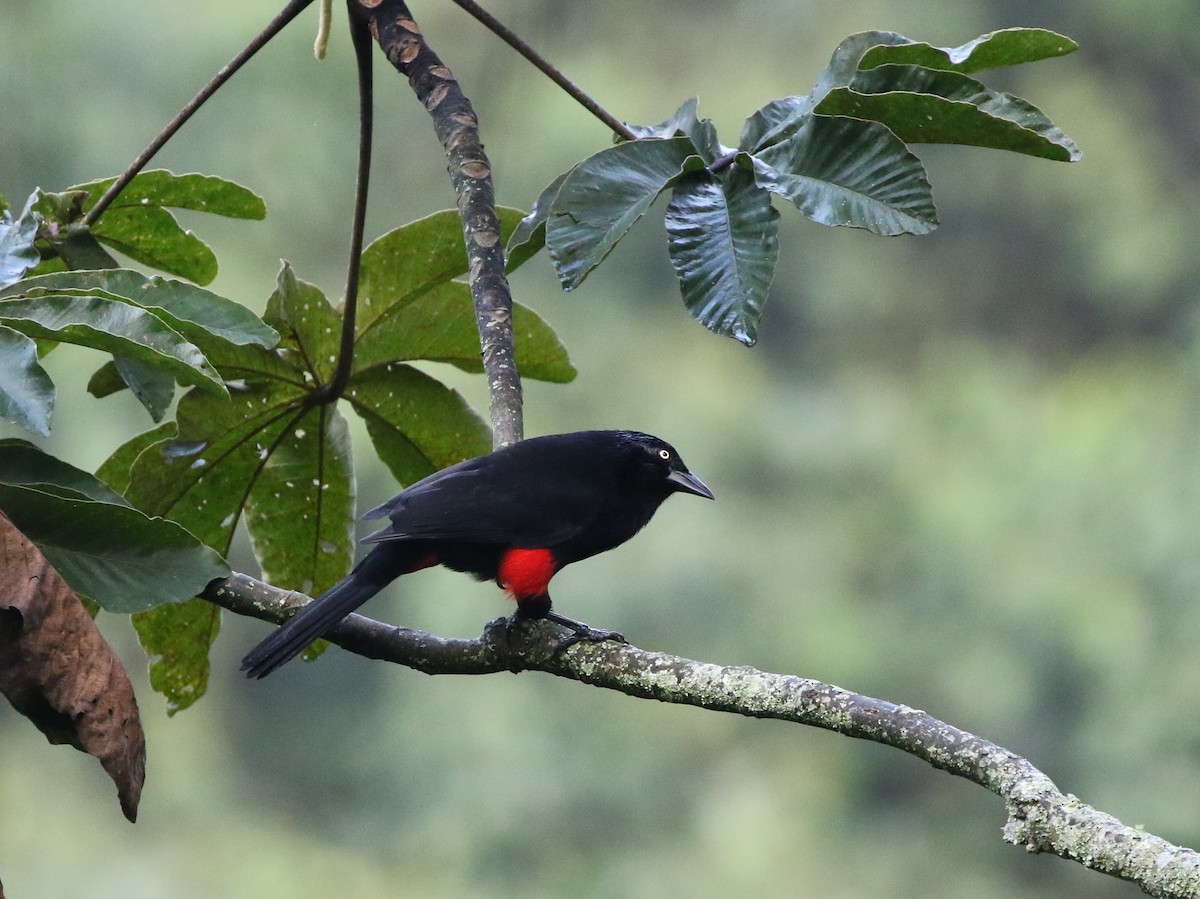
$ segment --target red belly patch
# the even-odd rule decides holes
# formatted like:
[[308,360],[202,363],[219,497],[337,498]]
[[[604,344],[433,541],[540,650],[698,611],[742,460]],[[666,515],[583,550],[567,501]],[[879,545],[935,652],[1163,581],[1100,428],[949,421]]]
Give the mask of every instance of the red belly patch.
[[500,563],[498,582],[517,600],[527,597],[541,596],[548,594],[548,584],[556,570],[554,557],[550,550],[542,548],[534,549],[513,548],[506,551]]

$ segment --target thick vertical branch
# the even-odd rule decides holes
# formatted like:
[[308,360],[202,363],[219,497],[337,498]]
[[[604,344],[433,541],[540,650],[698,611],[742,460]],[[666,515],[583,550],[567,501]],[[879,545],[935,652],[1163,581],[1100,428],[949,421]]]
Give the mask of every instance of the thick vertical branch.
[[435,130],[445,150],[465,236],[471,290],[475,306],[484,366],[489,385],[494,446],[517,442],[522,436],[522,393],[513,344],[512,300],[504,270],[504,251],[495,204],[491,169],[480,139],[477,117],[451,72],[425,42],[405,3],[394,0],[348,0],[351,15],[364,19],[388,59],[407,78],[417,96],[433,118]]

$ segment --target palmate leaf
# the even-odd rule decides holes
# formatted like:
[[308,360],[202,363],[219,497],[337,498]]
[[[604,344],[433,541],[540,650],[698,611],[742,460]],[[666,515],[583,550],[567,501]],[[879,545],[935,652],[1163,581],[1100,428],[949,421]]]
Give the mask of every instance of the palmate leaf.
[[[449,363],[469,372],[483,371],[473,303],[467,285],[455,279],[467,274],[461,222],[456,212],[446,210],[404,226],[376,239],[363,251],[355,355],[357,371],[388,363],[422,359]],[[523,377],[556,382],[568,382],[576,375],[567,353],[550,326],[528,308],[514,302],[513,322],[516,356]],[[500,207],[502,238],[511,234],[522,219],[520,211]]]
[[76,591],[111,611],[130,612],[191,597],[213,579],[226,576],[229,570],[220,555],[199,541],[176,522],[150,517],[133,507],[99,479],[50,456],[22,441],[0,440],[0,507],[45,555]]
[[0,325],[0,417],[44,436],[50,434],[50,421],[55,399],[55,388],[49,376],[38,362],[37,346],[32,339],[19,332]]
[[144,309],[100,295],[42,294],[35,297],[11,293],[24,282],[8,287],[10,295],[0,298],[0,323],[33,338],[52,340],[90,347],[143,362],[170,374],[181,383],[199,386],[216,393],[223,393],[225,388],[216,372],[201,351],[156,315]]
[[750,157],[757,185],[792,201],[808,218],[820,224],[863,228],[882,235],[929,233],[938,225],[930,187],[923,165],[890,130],[880,124],[843,117],[810,116],[801,127],[784,140],[771,145]]
[[965,75],[913,66],[883,65],[857,75],[849,87],[833,89],[816,108],[817,113],[853,117],[881,122],[906,143],[949,143],[1003,149],[1060,161],[1076,161],[1082,157],[1077,145],[1032,104],[1004,92],[993,91]]
[[705,164],[688,136],[671,138],[648,138],[606,148],[575,167],[563,181],[553,202],[546,225],[546,244],[564,290],[574,289],[606,256],[663,191],[673,186],[687,172],[704,168]]
[[757,188],[753,176],[741,167],[733,167],[722,177],[710,176],[689,178],[676,186],[666,212],[668,248],[689,312],[709,330],[729,335],[749,346],[756,341],[756,328],[778,256],[778,213],[771,207],[769,194]]
[[[164,170],[152,170],[138,174],[94,224],[91,232],[98,240],[143,264],[204,284],[210,283],[217,273],[217,261],[211,250],[193,234],[180,226],[167,207],[189,209],[235,218],[262,219],[265,215],[265,205],[259,197],[241,185],[215,177],[196,174],[177,175]],[[111,178],[75,186],[69,190],[84,192],[82,211],[86,212],[115,180]]]

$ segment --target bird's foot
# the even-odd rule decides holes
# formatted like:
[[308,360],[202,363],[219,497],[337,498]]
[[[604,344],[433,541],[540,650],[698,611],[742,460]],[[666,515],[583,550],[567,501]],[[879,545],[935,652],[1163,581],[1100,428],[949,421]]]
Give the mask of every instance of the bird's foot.
[[570,631],[571,634],[560,639],[555,648],[555,653],[561,653],[571,646],[581,642],[597,642],[610,641],[627,644],[628,640],[621,634],[615,631],[595,628],[581,622],[563,616],[551,611],[545,617],[550,621]]

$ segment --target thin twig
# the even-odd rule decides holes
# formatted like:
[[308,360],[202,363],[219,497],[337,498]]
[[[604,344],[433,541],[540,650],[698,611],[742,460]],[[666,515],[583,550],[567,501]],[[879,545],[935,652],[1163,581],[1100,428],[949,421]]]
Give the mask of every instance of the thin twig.
[[312,2],[312,0],[289,0],[282,11],[195,95],[114,182],[89,210],[83,218],[83,224],[90,226],[96,221],[130,182],[203,104],[267,43]]
[[[1062,792],[1046,775],[1020,755],[917,710],[802,677],[769,673],[744,666],[720,666],[612,642],[577,644],[563,653],[556,651],[562,632],[548,622],[532,623],[514,633],[500,621],[491,623],[480,638],[448,640],[420,631],[394,627],[353,613],[324,638],[362,656],[397,663],[430,674],[484,674],[508,671],[540,671],[633,696],[755,717],[790,721],[897,748],[941,770],[983,786],[1005,800],[1007,816],[1003,838],[1030,851],[1051,853],[1115,877],[1133,881],[1150,895],[1182,898],[1200,895],[1200,854],[1120,821]],[[309,599],[301,594],[274,588],[241,573],[210,585],[203,598],[236,613],[280,624]]]
[[499,447],[522,439],[522,387],[515,357],[512,323],[512,299],[504,269],[504,248],[495,205],[490,163],[484,153],[475,112],[449,69],[428,46],[403,0],[349,0],[350,14],[366,21],[389,61],[409,79],[410,85],[433,119],[435,129],[446,153],[450,176],[456,192],[467,252],[469,278],[481,343],[482,359],[491,397],[490,413],[493,425],[493,445]]
[[574,99],[624,140],[637,140],[637,135],[623,123],[605,109],[594,99],[571,81],[557,68],[531,47],[528,43],[473,0],[453,0],[458,5],[513,48]]

